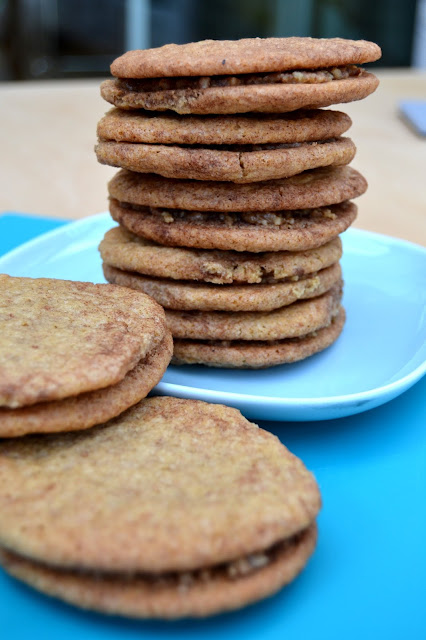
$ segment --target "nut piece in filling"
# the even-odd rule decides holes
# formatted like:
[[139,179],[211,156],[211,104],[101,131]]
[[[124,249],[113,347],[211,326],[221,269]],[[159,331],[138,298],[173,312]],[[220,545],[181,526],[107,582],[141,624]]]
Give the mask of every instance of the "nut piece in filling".
[[229,87],[270,84],[315,84],[359,76],[366,72],[362,69],[354,65],[340,67],[333,67],[329,69],[298,70],[287,72],[260,74],[246,74],[227,76],[182,77],[145,79],[119,79],[118,86],[125,90],[140,92],[145,92],[184,89],[206,89],[210,87]]

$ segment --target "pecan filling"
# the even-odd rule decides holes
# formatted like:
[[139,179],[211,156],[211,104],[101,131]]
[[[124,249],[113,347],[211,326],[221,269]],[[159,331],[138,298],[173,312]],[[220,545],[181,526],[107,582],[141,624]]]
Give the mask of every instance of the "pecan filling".
[[269,564],[281,553],[302,541],[307,531],[303,531],[285,540],[279,542],[265,550],[246,555],[229,562],[193,570],[158,573],[144,573],[140,572],[128,573],[99,572],[82,570],[81,573],[94,575],[112,580],[131,580],[140,578],[151,583],[152,588],[174,587],[179,591],[185,592],[193,586],[220,578],[231,580],[242,578],[259,570]]
[[232,87],[254,85],[277,84],[317,84],[359,76],[365,73],[363,69],[355,65],[348,65],[340,67],[332,67],[324,69],[304,70],[306,69],[281,72],[247,74],[206,76],[132,79],[134,78],[119,78],[118,82],[121,88],[127,91],[146,92],[189,89],[204,89],[216,87]]
[[284,149],[291,149],[303,147],[314,146],[335,142],[339,140],[339,138],[329,138],[324,140],[287,143],[239,144],[179,144],[179,147],[191,149],[204,149],[222,151],[247,152],[266,151],[270,151]]
[[179,223],[188,223],[192,225],[209,226],[239,227],[244,226],[257,226],[278,229],[306,228],[319,223],[325,223],[335,220],[338,216],[337,208],[341,211],[347,207],[346,203],[309,209],[251,212],[205,212],[149,207],[120,202],[120,207],[149,215],[158,217],[161,222],[168,224]]

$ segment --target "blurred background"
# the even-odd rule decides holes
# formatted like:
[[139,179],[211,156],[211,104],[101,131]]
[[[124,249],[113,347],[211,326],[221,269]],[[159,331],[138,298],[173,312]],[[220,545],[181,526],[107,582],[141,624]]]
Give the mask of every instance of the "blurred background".
[[426,67],[426,0],[139,0],[0,0],[0,81],[57,78],[94,77],[108,74],[111,61],[126,50],[154,47],[170,42],[183,43],[207,38],[226,39],[259,36],[298,36],[362,38],[380,43],[384,54],[378,65],[386,67]]

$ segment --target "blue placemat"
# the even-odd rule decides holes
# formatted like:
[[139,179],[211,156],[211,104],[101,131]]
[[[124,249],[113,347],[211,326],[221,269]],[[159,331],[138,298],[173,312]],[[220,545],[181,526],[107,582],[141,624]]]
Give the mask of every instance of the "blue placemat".
[[[319,540],[317,550],[303,574],[291,585],[272,598],[235,613],[221,615],[204,621],[184,621],[171,623],[134,621],[85,612],[39,594],[0,572],[0,630],[7,640],[41,639],[128,640],[218,638],[229,640],[242,637],[246,640],[301,640],[307,638],[318,640],[371,640],[384,637],[388,640],[426,637],[426,401],[426,377],[406,393],[380,408],[344,419],[309,423],[259,423],[279,437],[315,474],[323,494],[323,508],[319,517]],[[65,222],[11,214],[0,216],[0,253]]]

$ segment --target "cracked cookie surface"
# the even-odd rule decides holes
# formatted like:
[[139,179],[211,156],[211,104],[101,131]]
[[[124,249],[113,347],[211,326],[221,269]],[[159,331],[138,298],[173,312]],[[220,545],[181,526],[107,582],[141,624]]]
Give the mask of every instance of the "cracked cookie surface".
[[113,108],[98,122],[97,131],[99,140],[135,143],[209,145],[242,144],[289,143],[323,140],[340,136],[348,130],[351,125],[351,120],[347,114],[333,110],[308,110],[279,115],[261,114],[254,114],[218,116],[182,116],[172,113],[156,113],[145,111],[132,111]]
[[158,174],[168,178],[223,181],[238,183],[248,183],[289,177],[317,167],[346,165],[353,159],[356,149],[350,138],[337,138],[318,142],[297,143],[289,147],[284,144],[258,150],[228,150],[217,148],[212,149],[204,147],[183,147],[168,145],[105,141],[98,142],[95,149],[97,158],[100,163],[122,168],[137,172]]

